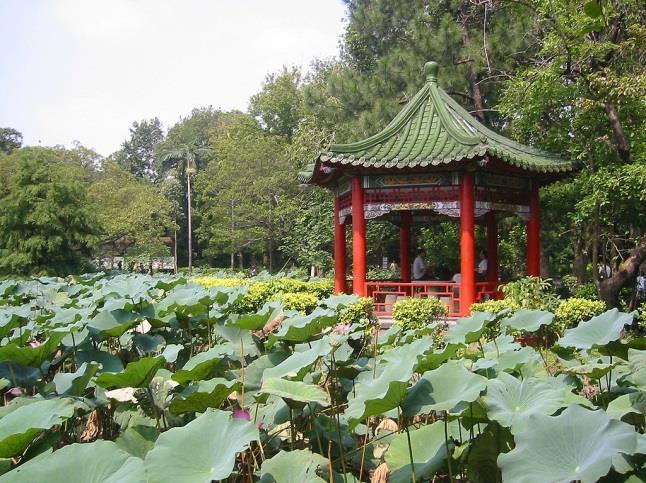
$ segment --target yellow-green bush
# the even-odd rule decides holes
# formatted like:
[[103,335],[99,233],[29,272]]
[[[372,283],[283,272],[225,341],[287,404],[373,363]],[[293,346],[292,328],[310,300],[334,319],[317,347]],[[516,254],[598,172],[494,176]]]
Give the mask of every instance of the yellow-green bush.
[[606,310],[604,302],[597,300],[590,300],[582,298],[570,298],[562,301],[557,308],[555,312],[555,325],[558,332],[561,333],[566,329],[577,326],[580,322],[589,320],[591,318],[602,313]]
[[304,292],[289,292],[283,293],[281,292],[272,296],[271,300],[276,300],[280,301],[285,309],[294,310],[305,313],[311,311],[317,306],[318,298],[316,294]]
[[191,280],[201,285],[206,288],[223,287],[229,288],[232,287],[236,287],[253,283],[253,281],[248,279],[238,278],[224,278],[204,276],[202,277],[196,277]]
[[475,303],[471,305],[471,312],[489,312],[494,314],[506,309],[512,309],[506,317],[510,316],[514,311],[519,309],[519,306],[512,301],[505,299],[499,300],[490,300],[483,302],[479,303]]
[[396,302],[393,306],[393,317],[396,323],[402,325],[403,329],[415,329],[422,328],[448,314],[448,310],[445,304],[436,298],[406,298]]
[[372,297],[361,297],[357,302],[341,309],[338,314],[339,322],[343,324],[358,325],[369,325],[374,308]]
[[246,294],[239,298],[231,308],[233,313],[248,313],[258,311],[267,301],[274,300],[277,294],[291,294],[288,299],[301,307],[314,308],[310,303],[312,297],[303,298],[299,301],[292,296],[296,294],[309,294],[317,299],[324,298],[332,294],[334,285],[332,280],[304,281],[287,277],[260,281],[251,279],[231,278],[220,278],[208,277],[197,277],[192,280],[207,288],[218,287],[225,287],[248,286],[248,290]]

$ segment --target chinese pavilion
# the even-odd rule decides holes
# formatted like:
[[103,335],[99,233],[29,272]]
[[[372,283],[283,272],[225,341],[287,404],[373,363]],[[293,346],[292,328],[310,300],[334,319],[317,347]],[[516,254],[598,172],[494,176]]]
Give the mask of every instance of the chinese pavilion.
[[[352,290],[356,295],[373,297],[378,312],[387,313],[397,296],[437,296],[447,304],[451,315],[467,315],[472,303],[496,292],[499,282],[497,252],[497,223],[504,216],[518,216],[527,221],[527,274],[540,275],[540,235],[539,188],[573,170],[574,163],[549,153],[509,140],[481,124],[437,85],[438,63],[428,62],[425,66],[426,82],[422,88],[381,132],[361,141],[348,144],[333,144],[299,175],[300,182],[327,187],[335,193],[334,237],[335,292],[347,292],[346,269],[346,225],[352,224]],[[428,223],[442,217],[460,218],[460,262],[461,282],[411,282],[411,223]],[[366,281],[366,220],[381,219],[400,225],[400,281]],[[476,222],[487,227],[488,274],[486,281],[476,281],[476,264],[474,230]]]

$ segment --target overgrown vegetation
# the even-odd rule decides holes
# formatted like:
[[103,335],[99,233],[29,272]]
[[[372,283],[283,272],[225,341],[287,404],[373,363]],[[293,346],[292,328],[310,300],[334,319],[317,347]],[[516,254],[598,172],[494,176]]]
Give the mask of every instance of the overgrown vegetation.
[[[200,279],[200,284],[182,278],[138,276],[99,276],[0,282],[0,390],[3,396],[0,418],[1,481],[118,481],[265,482],[312,481],[489,481],[634,481],[646,461],[643,445],[645,383],[642,376],[644,339],[624,332],[634,316],[612,309],[566,330],[554,345],[524,345],[528,335],[541,336],[558,322],[551,312],[523,309],[512,313],[478,312],[445,329],[442,322],[396,325],[381,333],[374,330],[369,299],[322,294],[315,306],[291,310],[284,305],[287,294],[306,296],[323,289],[318,284],[286,279],[267,279],[242,285],[221,284],[222,279]],[[241,310],[242,302],[256,285],[276,290],[259,309]],[[410,321],[417,320],[433,305],[425,299],[419,307],[409,307]]]

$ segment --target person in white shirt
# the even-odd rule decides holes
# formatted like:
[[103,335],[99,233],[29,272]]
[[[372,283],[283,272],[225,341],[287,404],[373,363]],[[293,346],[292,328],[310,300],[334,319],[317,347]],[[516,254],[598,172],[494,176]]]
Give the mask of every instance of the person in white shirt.
[[462,281],[462,277],[460,272],[457,272],[452,276],[451,281],[457,284],[453,287],[452,291],[454,296],[457,297],[459,296],[459,291],[460,285]]
[[481,250],[479,256],[480,260],[476,269],[476,277],[478,281],[485,281],[487,278],[488,267],[487,254],[486,250]]
[[426,262],[424,258],[425,252],[424,250],[419,250],[415,259],[413,263],[413,280],[426,280],[427,276],[426,272],[427,268]]

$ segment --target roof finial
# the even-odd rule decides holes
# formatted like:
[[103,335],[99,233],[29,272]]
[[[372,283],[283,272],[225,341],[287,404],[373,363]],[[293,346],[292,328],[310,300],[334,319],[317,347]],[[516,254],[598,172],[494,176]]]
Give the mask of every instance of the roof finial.
[[437,83],[437,76],[439,68],[438,62],[430,61],[425,64],[424,68],[426,76],[426,81],[432,83]]

